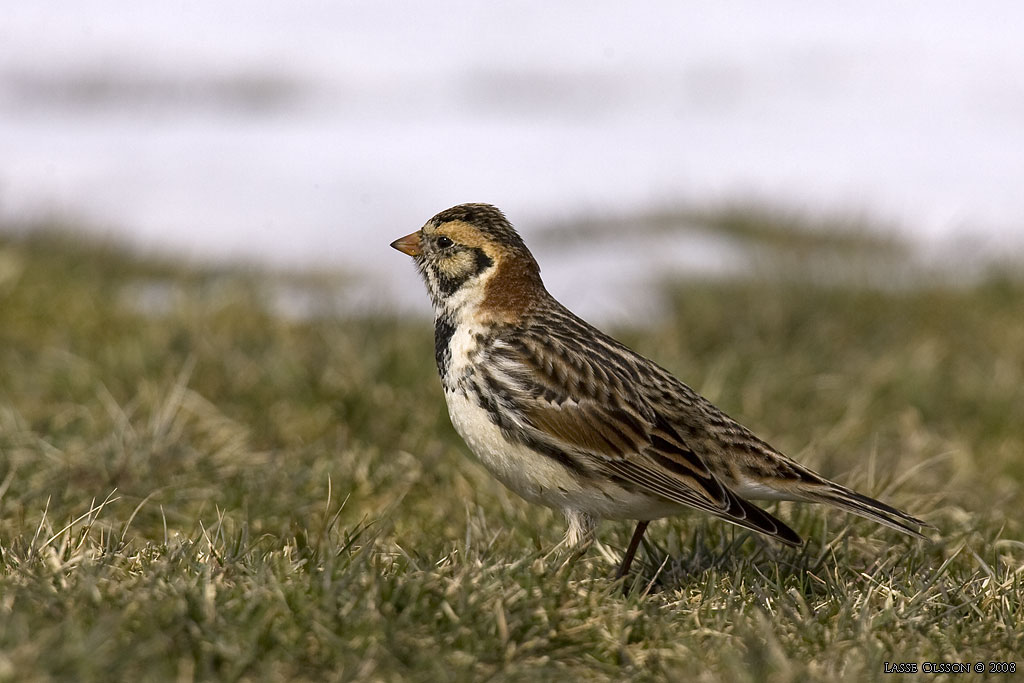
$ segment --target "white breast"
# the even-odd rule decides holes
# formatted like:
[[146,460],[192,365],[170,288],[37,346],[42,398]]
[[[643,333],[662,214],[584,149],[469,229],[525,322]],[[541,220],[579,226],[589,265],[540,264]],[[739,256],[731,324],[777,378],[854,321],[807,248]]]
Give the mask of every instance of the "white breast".
[[512,491],[532,502],[558,508],[565,508],[566,494],[580,492],[579,482],[566,468],[555,460],[534,451],[526,446],[508,441],[502,434],[500,429],[491,421],[486,411],[478,405],[472,396],[463,395],[459,390],[446,393],[449,413],[453,426],[487,470]]
[[456,325],[453,335],[449,341],[450,360],[446,379],[452,384],[465,374],[467,368],[476,360],[476,356],[480,351],[477,341],[479,330],[478,326],[467,322],[461,322]]
[[480,327],[471,321],[463,319],[457,326],[449,342],[450,360],[446,377],[442,378],[451,421],[456,430],[487,470],[507,487],[529,501],[554,507],[561,507],[559,490],[568,487],[579,488],[571,474],[557,462],[533,451],[525,446],[508,441],[490,418],[486,410],[480,406],[465,380],[481,351],[477,340]]

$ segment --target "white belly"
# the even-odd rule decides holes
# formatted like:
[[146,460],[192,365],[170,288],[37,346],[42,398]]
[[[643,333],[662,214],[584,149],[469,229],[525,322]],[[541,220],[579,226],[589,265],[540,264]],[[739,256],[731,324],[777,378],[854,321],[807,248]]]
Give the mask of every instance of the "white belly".
[[612,519],[655,519],[680,512],[685,507],[661,499],[629,491],[598,478],[582,480],[554,458],[536,452],[524,445],[510,442],[502,435],[501,431],[489,418],[487,412],[472,399],[458,391],[445,392],[450,418],[456,430],[487,470],[513,492],[531,502],[562,510],[578,510],[597,518]]
[[579,491],[580,485],[574,476],[562,465],[552,458],[540,454],[521,444],[512,443],[505,439],[500,430],[489,418],[487,412],[468,397],[457,391],[446,394],[450,418],[456,430],[487,470],[507,487],[529,501],[554,507],[563,507],[557,501],[564,497],[564,492]]

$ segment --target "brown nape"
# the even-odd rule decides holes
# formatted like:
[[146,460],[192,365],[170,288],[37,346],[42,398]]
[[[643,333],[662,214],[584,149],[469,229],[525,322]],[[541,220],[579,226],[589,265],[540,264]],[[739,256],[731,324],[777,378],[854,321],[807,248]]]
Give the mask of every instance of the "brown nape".
[[529,255],[516,252],[503,250],[494,273],[486,283],[485,294],[481,308],[501,322],[513,322],[522,316],[537,298],[545,293],[536,261]]

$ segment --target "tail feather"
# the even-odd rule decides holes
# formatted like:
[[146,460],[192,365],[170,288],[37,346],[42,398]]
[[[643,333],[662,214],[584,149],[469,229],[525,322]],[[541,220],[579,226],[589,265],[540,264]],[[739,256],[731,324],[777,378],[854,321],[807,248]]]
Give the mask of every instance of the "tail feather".
[[806,501],[826,503],[915,537],[926,539],[915,527],[931,527],[931,525],[896,508],[875,499],[829,481],[828,488],[813,490],[805,490],[802,495]]

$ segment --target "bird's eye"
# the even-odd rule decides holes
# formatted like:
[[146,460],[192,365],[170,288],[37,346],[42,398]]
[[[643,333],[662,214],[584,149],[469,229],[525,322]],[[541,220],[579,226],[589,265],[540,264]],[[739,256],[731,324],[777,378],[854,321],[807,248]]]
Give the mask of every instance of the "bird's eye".
[[438,247],[443,248],[448,248],[454,244],[450,238],[446,236],[440,236],[437,240]]

